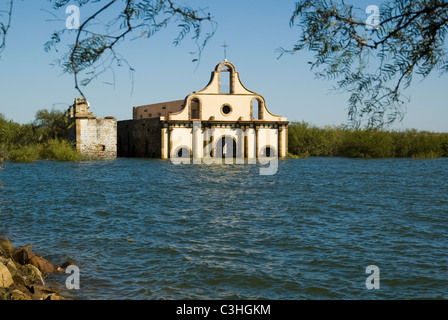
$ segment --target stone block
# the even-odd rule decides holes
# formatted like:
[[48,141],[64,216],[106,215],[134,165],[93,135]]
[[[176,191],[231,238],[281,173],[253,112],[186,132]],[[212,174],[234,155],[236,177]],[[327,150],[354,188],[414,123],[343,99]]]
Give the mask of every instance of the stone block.
[[0,263],[0,288],[7,288],[13,284],[14,283],[10,272],[6,266],[2,263]]

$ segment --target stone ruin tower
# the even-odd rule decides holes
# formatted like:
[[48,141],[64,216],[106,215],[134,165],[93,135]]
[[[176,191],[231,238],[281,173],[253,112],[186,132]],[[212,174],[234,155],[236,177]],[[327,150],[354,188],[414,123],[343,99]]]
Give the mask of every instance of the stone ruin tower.
[[95,117],[93,113],[89,112],[90,106],[86,99],[82,98],[76,98],[73,105],[69,108],[70,132],[70,140],[75,142],[77,150],[82,154],[92,158],[117,158],[117,120],[113,117],[107,117],[103,118]]

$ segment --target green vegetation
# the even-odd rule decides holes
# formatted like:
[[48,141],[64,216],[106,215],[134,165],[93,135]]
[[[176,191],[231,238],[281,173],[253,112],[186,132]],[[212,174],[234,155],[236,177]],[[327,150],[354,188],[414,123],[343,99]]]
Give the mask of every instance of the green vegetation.
[[81,154],[74,149],[72,143],[68,141],[68,129],[69,123],[67,113],[56,110],[39,110],[36,114],[35,121],[27,124],[20,124],[7,120],[0,113],[0,167],[4,161],[21,162],[29,163],[38,160],[73,161],[77,161],[82,159]]
[[0,170],[2,169],[4,162],[6,158],[6,153],[4,149],[0,146]]
[[430,132],[413,130],[399,131],[387,131],[371,129],[348,129],[341,126],[337,127],[328,127],[321,128],[310,125],[304,122],[292,122],[289,127],[288,138],[288,145],[290,157],[327,156],[335,156],[355,158],[389,158],[398,157],[429,158],[448,157],[448,133],[434,133]]
[[8,154],[8,160],[12,161],[13,162],[19,162],[30,163],[35,161],[39,159],[40,155],[41,146],[39,145],[25,145],[25,146],[10,150]]
[[[382,158],[405,157],[422,159],[444,157],[448,157],[448,133],[437,133],[413,130],[399,131],[385,131],[374,129],[348,129],[341,126],[327,126],[323,128],[316,127],[304,122],[292,122],[289,127],[288,138],[289,157],[296,158],[305,158],[309,156],[332,156],[356,158]],[[72,143],[68,141],[68,128],[69,124],[67,115],[61,111],[40,110],[36,114],[36,120],[28,124],[20,124],[6,120],[0,113],[0,169],[4,161],[21,162],[32,162],[38,160],[73,161],[84,160],[83,156],[75,150]]]
[[66,140],[50,139],[44,146],[40,154],[41,158],[49,160],[64,161],[78,161],[82,159],[82,155],[75,150],[74,151],[73,144]]

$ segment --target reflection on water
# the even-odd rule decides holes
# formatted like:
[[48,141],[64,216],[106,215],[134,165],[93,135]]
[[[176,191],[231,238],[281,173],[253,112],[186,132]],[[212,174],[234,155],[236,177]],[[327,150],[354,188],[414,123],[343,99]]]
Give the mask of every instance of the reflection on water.
[[[31,164],[9,164],[0,174],[4,187],[1,191],[0,237],[10,237],[15,245],[33,244],[34,250],[57,264],[69,256],[78,262],[81,273],[81,290],[69,293],[81,299],[371,299],[446,298],[448,227],[448,159],[424,160],[398,159],[372,160],[356,160],[333,158],[312,158],[303,160],[289,159],[280,161],[277,175],[260,177],[257,165],[173,165],[170,161],[141,159],[126,159],[74,163],[38,162]],[[381,290],[367,290],[365,268],[375,264],[381,269]],[[53,275],[50,279],[63,286],[65,278]]]

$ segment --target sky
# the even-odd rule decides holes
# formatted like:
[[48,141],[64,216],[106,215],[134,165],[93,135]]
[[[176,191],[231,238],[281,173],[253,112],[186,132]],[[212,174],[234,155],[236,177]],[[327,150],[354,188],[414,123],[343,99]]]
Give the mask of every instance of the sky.
[[[306,52],[279,57],[278,48],[292,48],[299,36],[299,29],[290,26],[289,21],[295,5],[295,0],[231,0],[221,1],[192,0],[187,2],[190,6],[203,8],[218,22],[216,32],[203,51],[199,64],[191,61],[197,57],[189,52],[196,50],[196,45],[188,36],[178,47],[173,44],[177,29],[175,24],[160,31],[148,39],[133,39],[129,37],[117,47],[117,51],[125,58],[135,71],[132,78],[127,67],[115,68],[114,73],[107,72],[83,89],[95,115],[100,117],[113,116],[120,120],[131,119],[134,106],[184,99],[190,93],[203,89],[207,84],[216,65],[224,59],[224,42],[229,45],[226,58],[234,64],[245,87],[260,94],[265,98],[267,107],[272,113],[285,117],[290,121],[304,121],[316,126],[339,125],[347,122],[347,94],[339,94],[332,91],[335,82],[316,79],[314,70],[310,70],[308,62],[313,56]],[[69,16],[64,9],[54,12],[49,1],[41,0],[15,0],[12,25],[7,38],[7,45],[0,57],[0,112],[8,119],[21,123],[33,122],[36,111],[44,108],[66,110],[79,95],[74,86],[73,76],[62,72],[60,67],[51,65],[67,50],[62,44],[57,52],[45,52],[44,45],[55,31],[65,28],[65,20]],[[448,133],[448,75],[433,74],[422,81],[416,76],[412,85],[404,93],[411,97],[404,120],[393,125],[392,129],[415,129]],[[81,22],[92,13],[88,7],[80,7]],[[376,1],[358,0],[358,6],[362,8],[375,3]],[[74,42],[75,36],[73,32],[66,40]],[[5,9],[4,0],[1,0],[0,10]],[[55,19],[49,12],[55,13],[60,20]]]

